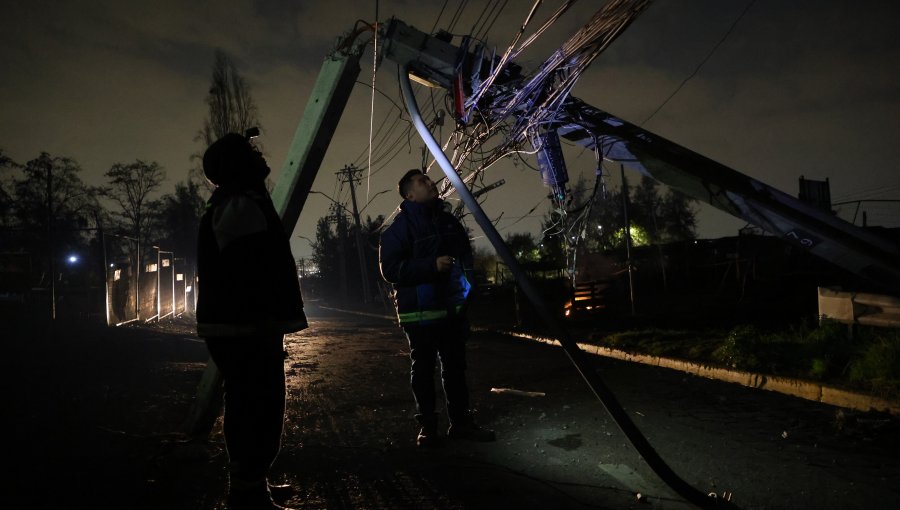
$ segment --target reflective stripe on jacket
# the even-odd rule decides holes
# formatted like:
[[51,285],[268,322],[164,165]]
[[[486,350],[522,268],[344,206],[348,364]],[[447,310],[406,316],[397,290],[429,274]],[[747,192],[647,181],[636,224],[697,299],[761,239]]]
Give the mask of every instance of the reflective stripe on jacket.
[[[466,273],[472,270],[473,264],[472,252],[467,233],[461,223],[445,209],[449,207],[440,199],[427,203],[403,202],[393,222],[381,235],[379,254],[380,268],[384,279],[393,284],[393,296],[399,322],[403,324],[441,322],[452,316],[463,314],[471,285]],[[453,257],[457,260],[449,272],[437,272],[436,258],[446,255]]]

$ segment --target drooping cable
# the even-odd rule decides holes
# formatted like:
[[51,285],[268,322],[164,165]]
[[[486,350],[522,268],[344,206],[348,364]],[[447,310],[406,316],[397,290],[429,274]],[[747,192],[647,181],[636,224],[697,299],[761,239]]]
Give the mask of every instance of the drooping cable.
[[707,62],[733,31],[737,25],[752,6],[756,0],[750,0],[749,2],[720,39],[700,62],[691,74],[684,79],[662,103],[646,118],[637,125],[642,126],[649,121],[660,111],[667,105],[669,101],[675,97],[688,81],[698,74],[703,65]]
[[485,23],[488,25],[476,34],[476,39],[487,40],[487,36],[490,31],[505,8],[509,0],[504,0],[503,4],[500,7],[489,24]]
[[451,21],[448,25],[447,31],[452,33],[458,21],[461,17],[462,12],[464,11],[467,4],[469,0],[461,0],[460,4],[455,12],[454,16],[452,17]]
[[569,0],[560,6],[545,22],[541,27],[530,36],[511,54],[510,58],[515,58],[539,37],[574,4],[576,0]]
[[467,107],[474,107],[494,82],[508,61],[515,45],[521,37],[526,29],[541,3],[541,0],[536,0],[510,45],[497,65],[493,73],[487,78],[478,92],[473,95],[473,97],[466,101]]
[[551,311],[544,299],[531,282],[489,218],[462,181],[455,167],[442,151],[420,115],[411,86],[408,67],[403,63],[400,67],[400,82],[405,104],[416,129],[432,153],[446,177],[451,183],[494,248],[497,254],[514,274],[518,286],[532,303],[536,311],[553,331],[554,335],[578,372],[636,450],[658,476],[677,493],[691,503],[705,509],[733,507],[730,502],[714,499],[700,491],[679,477],[663,459],[637,427],[629,414],[623,407],[584,352]]
[[492,0],[487,3],[479,16],[473,24],[469,35],[477,39],[477,35],[492,17],[497,7],[499,6],[500,0]]
[[436,28],[449,1],[450,0],[445,0],[436,19],[432,28],[430,32],[432,34],[434,34]]
[[375,0],[375,20],[374,25],[373,48],[372,86],[370,106],[370,122],[368,152],[368,161],[366,193],[366,200],[368,203],[370,188],[372,153],[372,144],[374,125],[374,109],[376,86],[377,62],[378,41],[379,7],[379,0]]

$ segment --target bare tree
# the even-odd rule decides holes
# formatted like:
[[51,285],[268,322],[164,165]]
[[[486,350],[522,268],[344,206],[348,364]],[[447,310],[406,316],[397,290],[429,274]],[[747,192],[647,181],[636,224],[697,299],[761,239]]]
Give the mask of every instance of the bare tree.
[[86,212],[90,190],[80,178],[81,167],[75,160],[65,157],[54,157],[43,151],[38,157],[27,162],[22,168],[22,178],[14,181],[15,196],[14,207],[19,226],[36,231],[63,231],[86,227],[89,218]]
[[165,178],[165,171],[155,162],[146,163],[138,159],[134,163],[126,164],[116,163],[104,174],[108,179],[109,186],[103,189],[103,194],[117,204],[120,210],[119,215],[123,221],[129,234],[140,240],[149,239],[151,228],[155,219],[155,214],[159,208],[159,200],[151,200],[151,195],[158,189]]
[[205,201],[201,195],[199,186],[195,181],[187,180],[176,184],[174,193],[165,195],[160,199],[161,207],[159,217],[163,237],[160,241],[178,253],[188,261],[188,265],[192,267],[196,258],[197,233],[201,217],[205,208]]
[[258,126],[257,109],[251,95],[249,86],[234,64],[222,50],[216,50],[213,67],[211,85],[206,100],[208,107],[208,116],[204,123],[203,133],[204,139],[207,145],[230,132],[242,133],[250,127]]
[[9,175],[7,175],[6,170],[17,168],[18,165],[2,152],[4,151],[0,148],[0,227],[6,226],[12,222],[12,214],[14,202],[12,192],[14,185]]
[[[33,281],[51,289],[53,317],[55,318],[56,266],[56,258],[62,250],[76,249],[85,247],[85,230],[91,218],[91,209],[95,202],[92,198],[92,190],[85,185],[78,175],[81,171],[79,164],[71,158],[52,156],[43,151],[39,156],[16,168],[21,170],[21,178],[15,178],[12,183],[15,194],[11,208],[14,213],[15,225],[19,231],[14,245],[37,256],[37,260],[44,259],[36,268],[41,275]],[[0,239],[0,244],[7,242]]]
[[202,143],[203,147],[199,153],[191,157],[197,163],[191,170],[191,179],[208,186],[203,174],[201,164],[202,154],[206,147],[228,133],[243,133],[251,127],[260,127],[257,107],[251,95],[250,86],[224,51],[217,49],[215,53],[210,86],[206,99],[208,111],[202,127],[197,133],[195,140]]

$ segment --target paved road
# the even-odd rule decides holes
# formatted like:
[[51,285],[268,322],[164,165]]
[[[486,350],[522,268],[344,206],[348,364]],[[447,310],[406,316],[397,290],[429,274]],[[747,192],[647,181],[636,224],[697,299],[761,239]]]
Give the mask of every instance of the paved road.
[[[400,330],[384,320],[312,309],[310,330],[287,337],[289,404],[284,450],[275,468],[304,491],[291,504],[303,508],[689,508],[648,469],[574,371],[561,349],[480,332],[469,341],[470,386],[479,421],[496,429],[500,440],[493,444],[451,443],[431,452],[415,449],[412,398],[408,389],[408,348]],[[597,368],[659,453],[684,479],[704,492],[730,492],[740,508],[792,509],[801,508],[900,508],[900,441],[896,419],[841,412],[835,408],[785,396],[684,375],[675,371],[597,358]],[[491,393],[490,388],[510,388],[547,394],[535,397]],[[645,494],[651,506],[637,503],[635,493]]]
[[[688,508],[649,471],[575,373],[560,348],[484,333],[476,334],[469,342],[470,385],[479,420],[498,431],[499,442],[489,444],[453,443],[429,452],[415,449],[412,398],[408,389],[408,347],[400,331],[387,320],[310,309],[311,328],[286,339],[290,356],[286,363],[290,396],[283,452],[274,469],[279,478],[292,481],[302,491],[290,504],[301,509],[558,508],[563,509]],[[15,323],[2,325],[8,355],[0,359],[14,429],[3,452],[10,453],[9,508],[107,508],[221,510],[226,458],[219,426],[209,442],[184,442],[172,433],[186,415],[208,354],[188,322],[124,328],[41,328]],[[690,376],[664,369],[597,358],[597,368],[658,451],[683,478],[705,492],[730,492],[743,509],[843,509],[900,508],[900,427],[895,419],[839,411],[821,404]],[[494,387],[546,393],[538,398],[490,393]],[[650,505],[636,502],[636,492],[646,495]]]

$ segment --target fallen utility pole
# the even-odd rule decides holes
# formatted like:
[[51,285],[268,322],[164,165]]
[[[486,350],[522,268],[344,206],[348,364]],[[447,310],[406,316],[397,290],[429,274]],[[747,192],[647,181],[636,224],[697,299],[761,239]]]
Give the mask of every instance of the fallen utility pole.
[[437,142],[421,117],[411,85],[411,77],[415,77],[417,82],[446,86],[453,82],[457,72],[452,64],[458,52],[453,46],[414,29],[393,19],[387,30],[386,58],[395,61],[399,67],[398,77],[405,104],[415,127],[462,201],[470,211],[499,256],[515,276],[517,285],[532,303],[546,324],[550,327],[576,369],[638,452],[658,476],[679,495],[700,508],[735,508],[727,499],[705,494],[689,484],[677,475],[663,460],[634,423],[594,368],[585,354],[551,312],[540,293],[536,290],[500,235]]
[[490,220],[465,185],[450,161],[443,152],[422,119],[411,86],[409,76],[410,70],[406,63],[401,63],[399,80],[406,105],[415,126],[441,168],[501,258],[514,275],[518,286],[524,292],[546,324],[553,329],[555,336],[582,377],[638,452],[658,476],[677,493],[690,502],[702,508],[725,508],[732,505],[724,499],[717,499],[701,492],[679,477],[663,460],[634,423],[594,368],[587,356],[549,310],[548,305],[530,281]]

